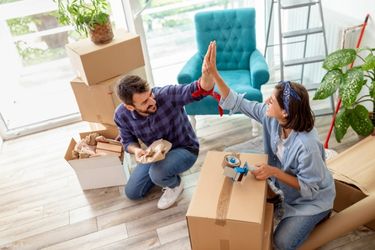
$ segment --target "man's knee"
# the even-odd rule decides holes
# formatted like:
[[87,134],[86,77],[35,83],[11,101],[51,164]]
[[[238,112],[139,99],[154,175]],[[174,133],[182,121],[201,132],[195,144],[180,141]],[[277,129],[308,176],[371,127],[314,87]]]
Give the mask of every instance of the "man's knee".
[[125,195],[126,195],[128,199],[133,200],[138,200],[143,198],[141,194],[140,196],[139,190],[137,193],[137,190],[133,187],[129,185],[126,185],[125,188]]

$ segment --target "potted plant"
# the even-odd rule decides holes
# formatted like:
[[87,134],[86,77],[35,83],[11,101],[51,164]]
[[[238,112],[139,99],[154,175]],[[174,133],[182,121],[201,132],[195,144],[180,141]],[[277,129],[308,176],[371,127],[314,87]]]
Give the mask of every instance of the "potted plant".
[[[342,104],[342,108],[338,114],[335,121],[335,137],[339,143],[346,133],[350,125],[358,135],[365,136],[371,134],[374,130],[374,124],[370,117],[374,115],[375,107],[375,58],[374,54],[375,49],[365,48],[367,49],[342,49],[334,52],[328,55],[323,64],[323,68],[328,71],[324,76],[321,83],[314,96],[313,100],[324,99],[335,93],[338,88]],[[373,112],[369,112],[361,103],[370,102],[373,104]],[[346,67],[354,62],[357,57],[361,60],[360,64],[350,68]],[[368,94],[362,94],[366,91],[360,91],[364,88],[368,88]]]
[[109,14],[109,6],[106,0],[55,0],[58,4],[58,16],[59,22],[65,25],[71,24],[75,26],[76,31],[83,35],[87,36],[88,32],[92,41],[96,44],[102,44],[110,42],[113,38],[113,33],[110,21]]

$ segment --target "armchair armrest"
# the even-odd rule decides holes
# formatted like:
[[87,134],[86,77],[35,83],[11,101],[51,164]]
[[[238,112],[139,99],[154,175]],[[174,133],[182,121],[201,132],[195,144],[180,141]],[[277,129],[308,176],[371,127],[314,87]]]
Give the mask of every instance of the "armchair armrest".
[[190,58],[179,73],[177,79],[179,84],[185,84],[190,83],[198,79],[201,75],[201,69],[203,61],[203,58],[199,55],[198,51],[194,56]]
[[251,82],[253,87],[259,90],[262,84],[266,83],[269,79],[269,73],[268,66],[262,54],[256,49],[253,52],[250,56],[250,61],[249,66]]

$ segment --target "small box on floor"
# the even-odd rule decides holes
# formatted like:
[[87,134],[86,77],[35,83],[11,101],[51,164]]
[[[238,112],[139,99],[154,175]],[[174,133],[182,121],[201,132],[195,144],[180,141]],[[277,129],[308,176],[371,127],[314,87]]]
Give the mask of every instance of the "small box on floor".
[[[228,249],[232,250],[241,249],[269,249],[271,246],[271,242],[273,215],[272,205],[266,205],[266,182],[257,180],[251,175],[244,176],[242,182],[233,182],[233,180],[223,175],[222,161],[227,152],[217,152],[209,151],[202,167],[199,180],[186,215],[191,245],[193,250],[205,249]],[[242,162],[246,161],[251,164],[267,163],[267,155],[261,154],[243,154],[241,153],[239,157]]]
[[[120,159],[117,151],[115,154],[109,154],[91,157],[90,158],[78,159],[74,158],[72,152],[78,142],[72,138],[65,155],[65,159],[74,170],[79,180],[81,186],[83,190],[115,186],[125,185],[127,180],[126,171],[123,167],[127,164],[122,164],[123,154]],[[113,129],[100,130],[80,133],[80,138],[83,139],[88,135],[95,132],[107,138],[114,139],[118,136],[118,132],[117,128],[113,127]]]
[[[375,191],[375,158],[370,151],[375,149],[375,137],[371,135],[334,157],[327,160],[327,165],[335,178],[336,196],[334,203],[334,210],[338,212],[343,210],[371,194],[374,195]],[[375,231],[375,220],[374,220],[365,225]],[[353,215],[353,220],[355,220],[355,215]]]

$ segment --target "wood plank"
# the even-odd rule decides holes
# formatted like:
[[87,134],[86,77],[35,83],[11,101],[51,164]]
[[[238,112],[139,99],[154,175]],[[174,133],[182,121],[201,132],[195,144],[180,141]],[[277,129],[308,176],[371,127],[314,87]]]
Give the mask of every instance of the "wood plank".
[[12,228],[2,231],[0,231],[0,246],[6,244],[26,238],[45,232],[52,230],[56,228],[64,226],[69,224],[69,217],[68,213],[64,213],[58,215],[44,218],[30,223],[18,225],[13,225]]
[[155,248],[152,249],[154,250],[169,250],[173,249],[184,250],[191,250],[189,237],[184,237],[184,238],[173,241],[160,246]]
[[113,250],[124,249],[139,250],[150,249],[155,247],[160,246],[160,245],[157,234],[155,231],[150,231],[142,234],[127,238],[127,239],[115,242],[111,244],[107,245],[103,247],[97,248],[94,250]]
[[45,247],[74,239],[97,231],[97,226],[96,219],[92,219],[84,221],[78,223],[67,225],[60,227],[58,227],[50,231],[48,231],[12,242],[12,243],[4,246],[4,248],[9,249],[21,249],[25,250],[40,249]]
[[49,204],[44,205],[44,213],[50,215],[63,212],[72,210],[98,203],[117,197],[121,197],[124,195],[120,192],[118,187],[107,187],[109,188],[104,188],[89,190],[83,192],[78,194],[72,193],[72,195],[63,196],[59,200],[52,202],[47,203]]
[[99,216],[121,209],[130,207],[147,202],[147,201],[155,199],[156,197],[160,197],[160,192],[150,192],[150,194],[146,196],[146,198],[142,200],[138,200],[136,201],[127,199],[125,196],[117,196],[113,198],[101,201],[97,203],[90,204],[87,206],[81,207],[77,209],[70,210],[70,217],[71,223],[74,223],[83,220]]
[[121,240],[125,239],[128,237],[125,224],[121,224],[116,226],[112,227],[96,232],[83,236],[61,243],[50,246],[42,249],[48,250],[46,249],[52,249],[56,250],[61,249],[65,250],[66,249],[91,249],[101,247],[112,243]]
[[160,243],[163,245],[167,243],[175,241],[184,238],[189,237],[189,236],[186,219],[184,219],[184,220],[176,222],[177,223],[170,224],[166,226],[158,228],[157,231]]
[[185,189],[181,196],[181,200],[178,201],[177,204],[165,210],[160,210],[156,212],[151,215],[143,216],[136,220],[126,223],[129,236],[137,235],[138,234],[153,230],[155,230],[160,227],[163,227],[168,225],[185,219],[186,214],[189,203],[195,188],[191,188],[186,190]]

